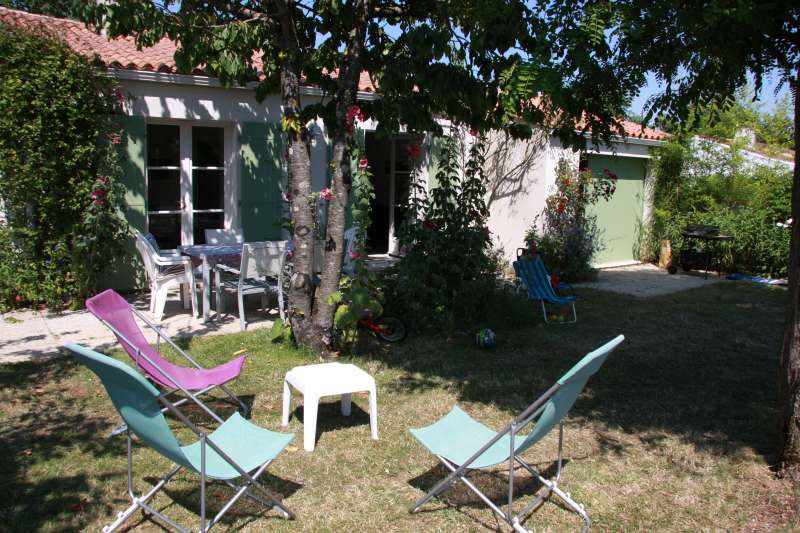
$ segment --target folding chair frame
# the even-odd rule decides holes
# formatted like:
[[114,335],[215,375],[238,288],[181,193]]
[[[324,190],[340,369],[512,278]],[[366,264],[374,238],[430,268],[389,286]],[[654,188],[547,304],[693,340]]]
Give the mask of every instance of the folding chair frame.
[[577,322],[577,318],[575,304],[574,299],[571,303],[573,318],[571,321],[557,322],[552,322],[548,320],[545,302],[543,299],[539,299],[542,308],[542,312],[545,323],[553,323],[568,324],[572,324]]
[[[193,393],[183,387],[168,373],[143,353],[140,348],[131,341],[108,321],[98,317],[100,321],[114,333],[118,338],[136,351],[137,357],[134,361],[139,368],[139,358],[144,358],[159,371],[161,375],[174,385],[173,389],[166,390],[159,396],[159,400],[165,401],[167,397],[181,391],[186,397],[170,405],[176,407],[191,400],[210,416],[219,423],[223,423],[223,419],[196,397],[206,393],[218,387],[225,392],[229,398],[239,405],[245,418],[249,418],[250,414],[248,406],[227,387],[225,383],[210,386]],[[160,340],[162,339],[181,355],[193,366],[198,369],[205,369],[175,343],[163,332],[161,327],[148,320],[141,312],[131,307],[132,312],[157,334],[157,340],[156,349],[160,351]],[[127,428],[124,423],[113,430],[110,436],[114,436],[125,432]],[[162,408],[162,413],[166,412],[168,408]]]
[[[435,456],[452,472],[433,487],[429,492],[410,507],[409,512],[415,513],[426,503],[451,486],[455,481],[460,480],[485,503],[489,506],[492,511],[519,533],[529,533],[522,525],[523,521],[540,506],[553,493],[584,520],[583,532],[587,532],[591,525],[591,521],[583,506],[572,499],[570,494],[560,489],[558,485],[560,480],[563,460],[563,420],[559,424],[559,439],[556,477],[550,479],[544,478],[537,470],[525,462],[515,451],[515,441],[517,433],[540,415],[549,399],[561,388],[557,382],[538,399],[513,420],[508,426],[498,433],[478,450],[461,465],[456,466],[440,455]],[[510,451],[508,463],[509,476],[507,508],[505,512],[474,485],[467,477],[470,473],[478,470],[469,466],[507,433],[510,437]],[[545,488],[536,498],[515,515],[514,510],[514,474],[515,462],[530,472]]]
[[[295,515],[283,503],[279,497],[261,485],[258,480],[272,461],[265,462],[251,476],[235,462],[200,429],[194,424],[172,403],[162,394],[156,398],[165,406],[162,412],[169,411],[191,430],[201,441],[200,502],[200,532],[204,533],[210,530],[241,497],[246,495],[253,500],[278,511],[285,519],[294,519]],[[207,446],[212,449],[240,474],[245,481],[244,485],[237,485],[229,480],[222,481],[237,492],[209,522],[206,516],[206,480],[205,461]],[[184,528],[146,503],[160,490],[182,469],[181,465],[174,465],[147,493],[136,497],[133,482],[132,437],[129,429],[125,428],[127,439],[127,476],[128,494],[132,503],[126,510],[118,513],[117,518],[112,524],[103,528],[103,533],[111,533],[117,529],[140,508],[147,515],[155,516],[169,526],[183,533],[190,533]],[[200,407],[212,413],[198,400],[190,394],[191,399]],[[251,487],[257,489],[264,497],[259,496],[250,492]],[[156,365],[146,354],[139,354],[152,364]]]

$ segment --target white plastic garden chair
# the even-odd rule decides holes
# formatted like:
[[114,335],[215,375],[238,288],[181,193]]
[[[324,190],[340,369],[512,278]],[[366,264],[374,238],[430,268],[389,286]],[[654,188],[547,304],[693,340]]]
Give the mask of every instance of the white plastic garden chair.
[[156,322],[162,319],[168,291],[173,287],[188,284],[191,301],[191,308],[194,317],[197,313],[197,301],[195,280],[190,257],[175,255],[163,255],[158,252],[151,241],[139,231],[134,229],[137,249],[142,259],[149,282],[151,294],[150,299],[150,312],[154,315]]
[[283,269],[287,246],[287,241],[266,241],[262,242],[245,243],[243,247],[240,266],[239,270],[224,264],[216,264],[215,271],[218,313],[224,313],[224,300],[223,289],[235,290],[237,294],[240,322],[242,332],[246,329],[246,321],[244,305],[244,296],[255,294],[261,294],[266,308],[266,297],[270,294],[276,294],[278,302],[278,307],[281,319],[285,319],[283,292]]

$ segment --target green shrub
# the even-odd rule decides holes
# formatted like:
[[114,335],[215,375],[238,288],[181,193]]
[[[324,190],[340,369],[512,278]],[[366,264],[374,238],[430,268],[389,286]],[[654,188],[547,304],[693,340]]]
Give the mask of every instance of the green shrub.
[[486,304],[494,289],[499,266],[496,254],[492,253],[487,225],[488,211],[484,200],[486,179],[483,171],[486,148],[482,138],[475,137],[464,169],[461,173],[457,162],[461,140],[452,135],[442,139],[438,171],[435,176],[436,186],[427,192],[416,171],[412,182],[407,210],[407,218],[400,230],[400,241],[407,254],[392,271],[387,274],[387,305],[410,322],[412,326],[451,330],[480,322],[486,314]]
[[595,176],[589,171],[576,171],[570,162],[562,158],[557,165],[556,191],[547,198],[545,208],[542,214],[536,218],[526,233],[525,240],[530,248],[535,248],[543,257],[547,267],[562,279],[573,282],[589,280],[594,278],[596,274],[591,266],[593,258],[601,249],[600,232],[596,223],[596,216],[587,214],[586,208],[602,199],[607,201],[615,193],[617,177],[608,171],[603,176]]
[[691,145],[672,142],[658,151],[655,160],[656,185],[652,229],[646,238],[650,241],[643,246],[652,251],[658,250],[658,242],[664,238],[672,241],[673,254],[677,254],[683,241],[681,233],[688,223],[699,223],[719,226],[722,233],[732,235],[735,241],[721,245],[723,264],[726,268],[763,276],[782,277],[787,276],[790,235],[788,228],[781,226],[790,217],[792,178],[791,171],[780,167],[745,164],[736,145],[727,150],[705,151],[700,155]]
[[120,96],[111,80],[96,65],[73,52],[57,39],[44,35],[33,35],[11,27],[0,25],[0,122],[0,195],[5,219],[0,234],[0,307],[42,302],[57,307],[70,304],[97,289],[103,274],[113,258],[121,253],[124,224],[119,215],[122,191],[116,180],[119,170],[116,151],[119,135],[113,132],[111,122]]

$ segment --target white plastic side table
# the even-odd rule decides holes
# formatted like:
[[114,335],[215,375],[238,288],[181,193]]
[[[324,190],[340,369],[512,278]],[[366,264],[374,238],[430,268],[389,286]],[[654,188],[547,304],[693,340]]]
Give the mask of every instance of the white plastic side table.
[[375,381],[368,373],[352,364],[330,363],[295,367],[286,374],[284,382],[282,421],[282,426],[288,426],[291,398],[291,389],[294,388],[304,396],[303,412],[304,416],[304,450],[313,451],[315,447],[316,427],[319,398],[326,396],[341,395],[341,413],[346,416],[351,415],[351,392],[369,392],[370,427],[372,439],[378,440],[377,411],[377,399]]

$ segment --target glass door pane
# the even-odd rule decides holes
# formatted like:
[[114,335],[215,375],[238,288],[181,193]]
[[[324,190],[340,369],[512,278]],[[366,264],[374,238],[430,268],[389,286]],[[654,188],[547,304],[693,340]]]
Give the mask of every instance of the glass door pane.
[[224,228],[224,185],[225,177],[224,144],[224,127],[192,127],[192,219],[194,244],[205,244],[204,230]]
[[379,137],[373,132],[366,132],[365,141],[366,156],[369,161],[373,176],[372,180],[374,195],[370,204],[370,224],[367,230],[366,249],[369,254],[385,254],[389,249],[391,195],[391,140],[385,137]]
[[149,124],[147,128],[147,187],[148,231],[155,236],[160,248],[171,249],[181,244],[181,212],[182,208],[181,197],[180,160],[180,127],[176,125],[159,125]]
[[181,243],[180,234],[181,236],[181,213],[160,213],[158,214],[149,214],[148,227],[149,232],[154,235],[160,249],[176,249]]
[[409,138],[400,138],[395,140],[395,162],[393,186],[394,187],[393,206],[394,211],[393,224],[393,233],[392,237],[396,241],[400,226],[405,222],[406,216],[406,206],[408,199],[410,184],[412,163],[408,156],[408,147],[410,143]]

